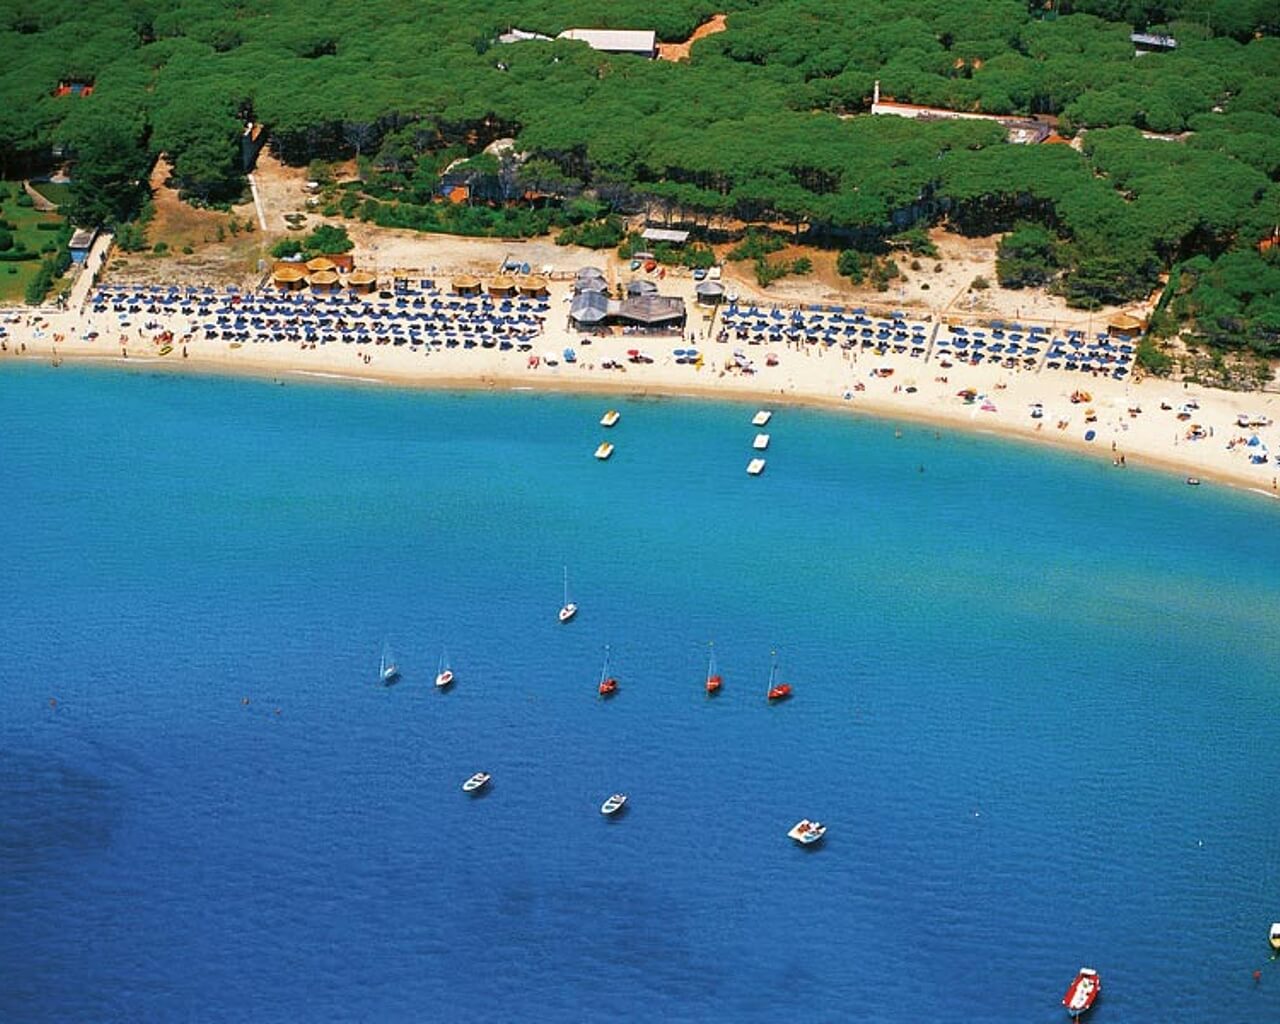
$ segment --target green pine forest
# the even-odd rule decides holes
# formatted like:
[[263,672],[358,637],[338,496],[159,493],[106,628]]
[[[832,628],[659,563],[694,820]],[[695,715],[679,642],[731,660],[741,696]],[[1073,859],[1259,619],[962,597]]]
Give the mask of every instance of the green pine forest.
[[[357,158],[371,196],[343,210],[399,225],[431,220],[428,206],[444,162],[511,135],[529,159],[516,171],[525,187],[600,215],[646,209],[706,231],[738,222],[784,225],[814,245],[869,251],[906,228],[941,223],[973,236],[1012,232],[1001,249],[1002,283],[1010,287],[1047,282],[1081,308],[1143,298],[1170,273],[1156,326],[1192,333],[1214,345],[1280,357],[1280,247],[1258,248],[1280,223],[1280,0],[614,0],[605,6],[576,0],[497,0],[476,6],[405,0],[318,5],[297,0],[1,0],[0,177],[11,178],[47,169],[57,152],[74,155],[71,213],[79,223],[126,224],[145,208],[148,168],[164,152],[187,201],[217,205],[243,193],[238,137],[247,118],[267,125],[272,151],[289,164]],[[661,40],[680,41],[715,12],[728,14],[728,30],[697,41],[687,63],[602,54],[570,41],[495,42],[511,26],[552,36],[568,27],[654,28]],[[1008,144],[998,126],[980,121],[920,122],[868,115],[875,80],[886,97],[966,111],[1056,117],[1061,136],[1083,135],[1082,146]],[[1176,50],[1136,56],[1129,36],[1134,29],[1175,35]],[[65,81],[93,83],[89,98],[53,95]],[[1180,141],[1150,141],[1142,132],[1187,133]]]

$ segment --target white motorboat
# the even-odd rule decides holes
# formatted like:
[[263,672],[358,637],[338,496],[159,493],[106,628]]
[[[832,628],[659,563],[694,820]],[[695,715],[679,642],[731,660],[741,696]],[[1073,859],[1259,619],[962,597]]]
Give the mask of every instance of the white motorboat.
[[1280,954],[1280,922],[1276,922],[1271,925],[1269,935],[1269,942],[1273,951]]
[[748,463],[747,470],[748,475],[759,476],[763,471],[766,465],[766,460],[763,458],[754,458]]
[[759,427],[767,425],[771,418],[772,412],[766,409],[762,409],[755,414],[752,420],[752,425]]
[[802,845],[811,845],[821,840],[826,834],[827,826],[819,822],[805,819],[797,823],[788,833],[788,837]]
[[606,460],[610,458],[614,450],[614,445],[609,442],[602,442],[595,451],[595,458],[599,460]]
[[454,673],[450,666],[447,651],[442,651],[437,675],[435,681],[435,686],[442,689],[451,685],[455,679]]
[[619,793],[615,793],[608,798],[601,806],[601,814],[607,816],[612,816],[619,812],[627,802],[628,798],[627,794]]
[[389,646],[384,642],[380,665],[379,674],[380,682],[385,685],[389,685],[397,680],[400,675],[398,664]]
[[475,793],[486,787],[491,778],[491,774],[484,772],[477,772],[464,782],[462,786],[463,792],[470,793]]
[[568,597],[567,584],[567,566],[564,571],[564,602],[558,614],[559,621],[563,623],[567,622],[573,618],[576,614],[578,609],[576,603],[570,601]]
[[620,419],[620,413],[616,410],[610,408],[603,416],[600,421],[600,425],[607,428],[613,427]]
[[767,433],[758,433],[755,437],[753,443],[753,449],[760,451],[766,450],[770,442],[770,435]]

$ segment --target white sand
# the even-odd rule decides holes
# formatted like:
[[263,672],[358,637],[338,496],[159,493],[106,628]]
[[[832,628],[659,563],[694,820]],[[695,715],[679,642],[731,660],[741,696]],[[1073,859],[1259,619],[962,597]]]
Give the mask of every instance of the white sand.
[[[811,346],[747,346],[742,342],[716,343],[705,336],[715,328],[692,301],[692,282],[667,279],[662,292],[685,295],[691,314],[685,338],[614,336],[587,339],[567,328],[566,282],[554,282],[546,333],[535,342],[532,354],[559,353],[568,345],[578,350],[578,364],[529,367],[529,354],[481,347],[413,351],[409,346],[332,344],[305,349],[298,343],[247,343],[233,350],[225,341],[195,339],[181,343],[190,324],[167,323],[177,339],[170,355],[160,358],[154,330],[126,330],[127,360],[122,360],[121,330],[114,314],[48,314],[35,324],[27,314],[10,314],[0,367],[25,357],[47,361],[85,358],[176,370],[241,373],[298,380],[335,379],[418,387],[479,388],[535,387],[544,389],[723,397],[768,405],[815,404],[886,418],[908,419],[1070,447],[1111,464],[1123,455],[1128,468],[1148,467],[1240,486],[1275,498],[1279,471],[1273,462],[1253,466],[1247,456],[1256,449],[1229,443],[1256,433],[1265,445],[1280,455],[1280,426],[1241,430],[1235,423],[1241,412],[1280,420],[1280,402],[1275,395],[1239,394],[1157,380],[1122,381],[1065,371],[1009,371],[992,364],[943,368],[935,361]],[[670,354],[692,331],[707,363],[701,367],[676,364]],[[745,347],[759,371],[749,376],[724,369],[734,347]],[[1086,406],[1068,400],[1076,388],[1090,391],[1097,422],[1085,423]],[[639,347],[656,358],[650,365],[626,364],[626,350]],[[1177,419],[1177,407],[1194,400],[1200,404],[1191,421]],[[956,392],[972,387],[986,398],[967,406]],[[1191,422],[1201,425],[1209,436],[1193,442],[1186,437]],[[608,359],[624,362],[626,371],[599,368]],[[1043,404],[1043,419],[1030,416],[1032,403]],[[893,368],[892,377],[875,376],[872,368]],[[766,353],[778,355],[777,367],[765,366]],[[1093,443],[1083,440],[1087,428],[1097,431]]]

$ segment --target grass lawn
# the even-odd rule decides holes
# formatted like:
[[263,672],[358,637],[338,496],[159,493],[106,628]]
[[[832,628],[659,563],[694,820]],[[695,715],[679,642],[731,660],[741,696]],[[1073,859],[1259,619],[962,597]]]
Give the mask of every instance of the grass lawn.
[[32,187],[52,203],[62,206],[70,201],[70,183],[32,182]]
[[[15,199],[21,188],[21,182],[2,182],[3,187],[7,190],[7,197],[0,198],[0,218],[15,225],[14,235],[15,249],[20,241],[29,251],[37,253],[46,245],[55,241],[56,233],[37,229],[38,222],[59,223],[61,219],[55,214],[38,213],[32,208],[19,206]],[[38,271],[40,263],[38,259],[18,262],[0,262],[0,304],[23,304],[26,286]]]

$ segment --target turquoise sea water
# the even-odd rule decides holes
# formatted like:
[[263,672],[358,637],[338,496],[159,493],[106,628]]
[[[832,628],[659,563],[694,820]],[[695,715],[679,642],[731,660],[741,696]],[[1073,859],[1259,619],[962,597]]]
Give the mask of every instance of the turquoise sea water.
[[[1096,1022],[1278,1020],[1280,962],[1267,962],[1266,929],[1280,911],[1280,510],[1265,500],[984,438],[780,408],[764,477],[748,479],[751,407],[519,394],[458,395],[12,366],[0,374],[0,594],[0,1020],[9,1021],[933,1021],[1065,1021],[1059,999],[1081,964],[1103,973]],[[798,850],[784,832],[806,815],[831,823],[822,849]],[[610,463],[591,459],[606,404],[623,411]],[[796,698],[770,707],[763,697],[773,647]],[[702,695],[706,642],[713,637],[726,685],[716,700]],[[384,635],[405,667],[400,686],[374,685]],[[611,703],[594,697],[605,642],[622,687]],[[460,681],[446,694],[430,686],[444,644]],[[479,768],[495,774],[489,795],[469,800],[458,786]],[[598,804],[619,788],[632,796],[623,819],[604,821]],[[557,626],[564,563],[580,615]]]

